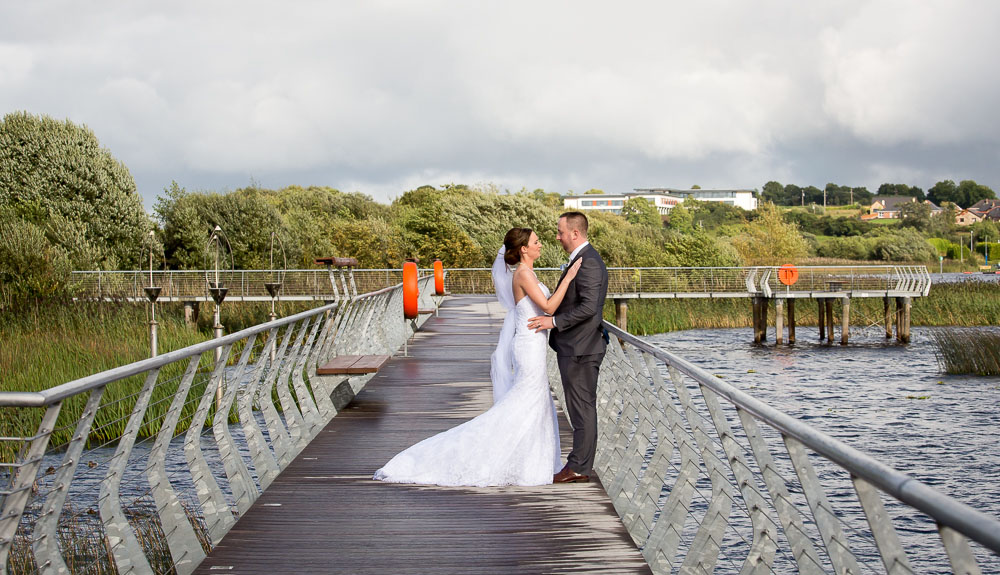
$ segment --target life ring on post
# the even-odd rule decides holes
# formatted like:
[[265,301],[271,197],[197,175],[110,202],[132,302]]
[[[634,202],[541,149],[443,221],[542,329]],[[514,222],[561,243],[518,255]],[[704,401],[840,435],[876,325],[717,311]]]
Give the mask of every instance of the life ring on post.
[[403,305],[404,317],[407,319],[414,319],[418,317],[418,299],[419,295],[418,286],[418,271],[417,264],[413,261],[406,261],[403,266]]
[[444,289],[443,268],[443,264],[440,259],[436,259],[433,264],[434,276],[435,294],[439,296],[443,296],[445,292]]

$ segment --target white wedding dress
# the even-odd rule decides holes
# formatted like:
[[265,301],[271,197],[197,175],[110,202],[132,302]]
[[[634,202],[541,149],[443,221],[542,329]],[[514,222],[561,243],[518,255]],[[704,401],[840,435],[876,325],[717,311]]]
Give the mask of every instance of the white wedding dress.
[[[543,313],[526,295],[507,314],[515,314],[516,322],[510,347],[513,360],[512,384],[488,411],[458,426],[424,440],[398,454],[374,474],[374,479],[388,482],[462,486],[542,485],[552,483],[553,474],[558,471],[561,457],[556,412],[549,388],[546,369],[547,331],[533,332],[527,328],[527,319]],[[549,296],[549,290],[540,283],[545,298]]]

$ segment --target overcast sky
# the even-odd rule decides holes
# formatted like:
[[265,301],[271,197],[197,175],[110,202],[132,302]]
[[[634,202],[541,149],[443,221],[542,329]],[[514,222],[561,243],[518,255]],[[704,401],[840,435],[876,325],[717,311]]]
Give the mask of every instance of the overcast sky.
[[929,187],[941,179],[973,179],[1000,192],[1000,76],[997,62],[1000,1],[729,1],[673,2],[513,1],[84,2],[74,1],[3,2],[0,6],[0,113],[22,110],[88,125],[107,148],[131,170],[148,209],[173,179],[189,190],[232,190],[255,182],[263,186],[322,185],[369,194],[384,203],[421,184],[490,183],[512,190],[541,188],[562,193],[596,188],[618,193],[638,187],[761,187],[769,180],[822,187],[828,182],[877,188],[883,181]]

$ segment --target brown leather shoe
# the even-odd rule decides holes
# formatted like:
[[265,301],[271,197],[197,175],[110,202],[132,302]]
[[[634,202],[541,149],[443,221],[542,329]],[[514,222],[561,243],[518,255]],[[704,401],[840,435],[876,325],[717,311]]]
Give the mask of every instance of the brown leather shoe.
[[589,482],[591,478],[587,475],[578,473],[570,469],[567,465],[559,472],[553,476],[553,483]]

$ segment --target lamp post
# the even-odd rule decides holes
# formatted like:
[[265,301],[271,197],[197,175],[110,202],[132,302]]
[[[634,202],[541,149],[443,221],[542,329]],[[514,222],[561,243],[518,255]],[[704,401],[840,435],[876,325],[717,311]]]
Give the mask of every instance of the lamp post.
[[162,288],[154,285],[153,278],[153,254],[155,234],[152,230],[149,233],[149,285],[143,288],[146,296],[150,303],[150,320],[149,324],[150,328],[151,357],[156,357],[158,354],[158,323],[155,318],[155,305]]
[[[264,286],[271,298],[271,310],[269,316],[269,321],[274,321],[277,317],[275,309],[275,305],[279,296],[283,281],[283,278],[287,265],[283,248],[280,238],[277,237],[276,232],[272,231],[270,241],[270,256],[269,260],[270,264],[268,281],[264,282]],[[275,269],[274,261],[275,251],[275,240],[278,240],[278,248],[280,249],[282,261],[282,268],[279,274]],[[270,346],[270,360],[273,365],[276,357],[276,343]]]
[[[215,225],[205,249],[206,260],[211,254],[214,262],[212,279],[208,279],[209,273],[206,268],[206,276],[209,294],[215,303],[213,331],[215,339],[222,338],[224,328],[221,324],[221,305],[227,295],[228,289],[220,279],[219,271],[220,255],[225,266],[226,250],[232,260],[232,254],[228,241],[221,227]],[[216,391],[216,406],[221,405],[223,394],[223,386],[221,382]],[[221,361],[221,347],[216,347],[214,351],[215,364]]]

